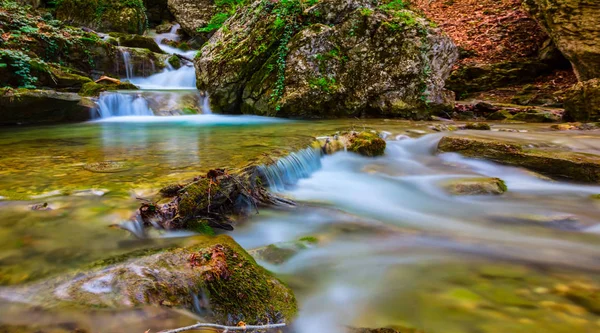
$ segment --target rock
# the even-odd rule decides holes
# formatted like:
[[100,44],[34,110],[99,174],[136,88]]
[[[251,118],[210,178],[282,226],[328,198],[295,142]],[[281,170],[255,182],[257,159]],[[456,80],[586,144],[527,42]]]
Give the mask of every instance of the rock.
[[167,61],[174,69],[178,69],[182,66],[180,58],[175,55],[169,57]]
[[35,297],[46,305],[66,306],[75,305],[80,307],[125,309],[151,305],[178,308],[185,308],[196,312],[200,311],[212,322],[230,325],[235,325],[242,320],[248,324],[265,324],[291,321],[297,312],[296,300],[291,290],[270,273],[258,265],[246,251],[228,236],[223,235],[216,237],[200,236],[192,238],[185,247],[160,250],[143,250],[117,257],[110,258],[94,263],[88,271],[44,282],[36,286]]
[[548,34],[565,57],[570,61],[579,80],[584,81],[600,77],[600,2],[593,0],[524,0],[524,6]]
[[85,121],[90,119],[90,112],[94,105],[89,105],[89,100],[83,98],[76,93],[58,92],[50,90],[36,90],[20,89],[0,88],[0,125],[34,124],[45,123],[72,122]]
[[161,49],[153,38],[148,36],[142,36],[134,34],[110,33],[109,35],[117,40],[119,46],[127,47],[132,48],[143,48],[155,53],[163,53],[165,52]]
[[501,110],[491,114],[491,115],[486,118],[489,120],[504,120],[512,118],[512,114],[509,111],[505,110]]
[[394,326],[395,327],[385,328],[372,329],[368,328],[349,328],[347,329],[347,333],[424,333],[426,332],[418,329],[404,327]]
[[473,107],[473,111],[477,113],[491,113],[500,110],[500,108],[488,102],[482,101],[476,103]]
[[379,115],[424,119],[440,108],[448,108],[448,94],[443,88],[443,83],[457,57],[456,48],[451,40],[413,11],[380,8],[381,1],[362,1],[324,0],[304,10],[300,3],[294,0],[284,5],[279,2],[272,5],[259,0],[237,11],[202,49],[196,61],[198,88],[209,93],[212,109],[227,113],[244,113],[274,116],[323,118],[344,116]]
[[83,167],[85,170],[96,173],[116,173],[130,170],[132,168],[131,164],[126,162],[112,161],[103,161],[101,162],[86,163]]
[[583,82],[579,82],[567,91],[564,103],[565,111],[563,118],[567,121],[600,121],[600,79],[593,79]]
[[489,124],[485,123],[467,123],[464,127],[464,129],[471,130],[490,130],[491,128]]
[[76,24],[91,28],[98,31],[109,32],[109,31],[136,34],[142,34],[146,31],[147,21],[144,4],[142,0],[132,0],[128,1],[114,0],[62,0],[56,4],[56,18],[72,24]]
[[522,225],[534,225],[563,230],[576,231],[580,230],[584,227],[577,218],[571,215],[561,216],[557,216],[535,215],[531,214],[529,215],[509,215],[491,216],[490,220],[497,223],[502,223]]
[[168,33],[173,29],[174,25],[173,23],[165,23],[158,25],[155,29],[156,33],[160,34],[164,33]]
[[[171,55],[155,53],[145,48],[140,48],[118,47],[118,51],[122,54],[126,52],[129,54],[130,68],[132,72],[128,74],[137,77],[147,77],[160,71],[166,67],[166,61]],[[118,74],[113,76],[122,77],[127,77],[127,66],[126,66],[122,55],[116,59],[117,61]]]
[[346,150],[352,152],[365,156],[372,157],[383,155],[386,147],[386,143],[385,140],[381,139],[377,133],[367,132],[368,131],[358,132],[351,131],[338,134],[331,138],[328,136],[322,148],[325,153],[332,154],[338,151]]
[[94,97],[98,97],[101,92],[115,90],[137,90],[138,87],[128,82],[123,82],[106,84],[102,84],[93,82],[85,83],[78,93],[81,96]]
[[526,168],[540,173],[549,177],[591,183],[600,183],[600,156],[596,155],[565,151],[555,150],[527,149],[516,143],[487,139],[452,136],[446,136],[439,141],[438,152],[452,152],[459,153],[467,157],[488,159],[499,163]]
[[468,178],[452,179],[444,182],[442,186],[444,190],[453,195],[500,195],[507,191],[507,188],[504,181],[498,178],[486,178],[480,177],[474,178]]
[[217,14],[217,6],[213,0],[168,0],[168,8],[182,28],[189,36],[202,37],[202,39],[207,40],[213,33],[200,33],[197,29],[205,27],[210,23],[212,18]]
[[[172,21],[174,18],[169,9],[167,0],[144,0],[144,5],[146,9],[146,13],[149,26],[155,26],[159,25],[165,21]],[[157,28],[157,33],[169,32],[169,30],[161,32]]]
[[547,39],[540,48],[538,52],[538,59],[544,63],[554,68],[563,69],[567,69],[571,68],[571,64],[564,56],[556,46],[552,40],[553,39]]
[[446,88],[455,92],[460,98],[466,94],[474,92],[485,91],[510,85],[531,82],[537,77],[550,72],[551,68],[547,65],[539,61],[510,61],[492,64],[477,64],[469,66],[464,66],[452,72],[446,83]]
[[532,112],[519,112],[514,115],[511,119],[513,120],[529,122],[536,123],[541,123],[554,122],[560,120],[560,117],[550,112],[540,112],[534,111]]

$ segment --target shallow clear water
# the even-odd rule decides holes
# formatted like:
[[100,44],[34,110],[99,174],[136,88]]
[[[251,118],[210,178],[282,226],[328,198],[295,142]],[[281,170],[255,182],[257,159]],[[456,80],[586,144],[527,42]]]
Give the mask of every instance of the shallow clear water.
[[[297,332],[342,332],[344,326],[379,327],[401,325],[417,327],[430,332],[596,332],[600,327],[600,317],[567,296],[570,290],[600,290],[599,202],[589,196],[600,192],[600,187],[550,181],[523,170],[465,158],[452,154],[434,155],[434,148],[440,134],[421,136],[410,129],[426,130],[428,124],[381,120],[353,120],[305,122],[241,116],[200,115],[177,117],[119,117],[77,125],[2,129],[0,133],[0,195],[10,200],[0,201],[0,284],[0,295],[7,296],[7,290],[81,268],[96,260],[142,248],[159,247],[181,241],[182,234],[153,234],[152,240],[139,240],[111,225],[128,219],[139,203],[134,197],[148,197],[164,184],[183,181],[214,167],[236,168],[273,151],[297,151],[310,143],[313,137],[353,127],[389,131],[386,156],[372,159],[345,153],[324,157],[317,171],[278,191],[300,203],[293,209],[264,210],[236,227],[230,234],[249,251],[272,244],[294,247],[297,253],[278,264],[256,255],[260,262],[290,284],[298,296],[301,311],[293,329]],[[127,311],[50,310],[18,302],[19,292],[0,301],[0,327],[10,327],[9,332],[33,332],[36,328],[67,333],[72,326],[95,332],[145,332],[193,323],[196,319],[186,311],[151,309]],[[539,146],[556,145],[587,152],[597,152],[598,132],[555,133],[539,126],[526,126],[529,133],[461,132],[468,135],[505,136]],[[445,179],[480,175],[504,178],[510,191],[501,196],[452,197],[439,187]],[[115,173],[98,173],[85,166],[106,161],[120,162]],[[46,201],[53,211],[32,211],[28,206]],[[295,247],[297,240],[308,235],[317,241]],[[499,127],[522,128],[526,125],[495,125]],[[31,326],[29,318],[37,318],[35,328]],[[115,324],[103,324],[109,317]]]

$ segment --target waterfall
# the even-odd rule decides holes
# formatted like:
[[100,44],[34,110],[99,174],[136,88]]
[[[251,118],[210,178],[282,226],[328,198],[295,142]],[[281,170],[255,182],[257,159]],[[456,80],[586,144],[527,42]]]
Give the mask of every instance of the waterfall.
[[260,166],[259,171],[268,184],[269,188],[273,191],[281,191],[290,186],[296,184],[298,180],[309,177],[312,173],[321,168],[321,163],[322,149],[310,147],[299,151],[292,153],[285,157],[280,159],[276,163],[266,166]]
[[202,106],[202,110],[203,114],[212,114],[212,111],[209,104],[209,97],[207,93],[205,92],[204,91],[202,98],[203,101]]
[[100,95],[98,102],[98,106],[94,118],[106,118],[120,116],[154,116],[153,111],[149,108],[146,100],[138,94],[105,92]]
[[121,51],[123,58],[124,63],[126,72],[126,78],[130,81],[133,76],[133,65],[131,62],[131,56],[129,52],[130,51],[122,50],[121,48]]

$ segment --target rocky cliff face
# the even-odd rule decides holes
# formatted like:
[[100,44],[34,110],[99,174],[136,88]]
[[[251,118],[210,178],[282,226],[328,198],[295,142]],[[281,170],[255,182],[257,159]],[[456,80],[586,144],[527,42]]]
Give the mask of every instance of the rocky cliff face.
[[239,112],[272,116],[305,117],[328,117],[365,115],[378,116],[395,116],[419,119],[425,118],[434,109],[443,107],[449,98],[442,86],[457,56],[457,51],[452,41],[415,12],[405,9],[396,2],[380,1],[323,0],[313,6],[297,1],[288,0],[277,3],[259,0],[240,10],[219,29],[200,53],[196,63],[199,89],[208,91],[214,109],[232,113]]
[[558,48],[572,64],[578,79],[582,81],[600,77],[600,1],[594,0],[525,0],[524,5],[551,37]]
[[213,0],[168,0],[168,7],[171,12],[184,31],[191,36],[196,36],[199,34],[198,29],[207,26],[216,12],[217,8]]
[[57,19],[62,20],[68,23],[85,26],[100,31],[107,32],[111,31],[118,32],[144,34],[148,24],[144,4],[142,0],[132,0],[128,1],[114,0],[63,0],[57,3],[56,14]]

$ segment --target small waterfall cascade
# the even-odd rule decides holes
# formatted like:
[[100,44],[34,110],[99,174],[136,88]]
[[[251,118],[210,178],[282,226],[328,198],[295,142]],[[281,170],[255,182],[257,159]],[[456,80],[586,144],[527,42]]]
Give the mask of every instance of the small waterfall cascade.
[[142,96],[138,94],[106,92],[100,95],[98,102],[98,108],[97,108],[93,118],[104,118],[124,116],[152,116],[154,115],[147,102]]
[[126,72],[126,79],[131,80],[133,76],[133,65],[131,61],[131,55],[129,51],[125,50],[121,50],[120,53],[121,51]]
[[209,98],[208,94],[205,92],[203,93],[202,94],[202,101],[203,99],[202,106],[202,112],[205,114],[212,114],[212,111],[210,107]]
[[285,157],[281,158],[275,163],[271,165],[264,165],[259,167],[259,171],[268,184],[271,191],[282,191],[291,186],[295,185],[300,179],[307,178],[313,173],[321,168],[321,164],[322,150],[319,148],[309,147],[296,152],[292,153]]

